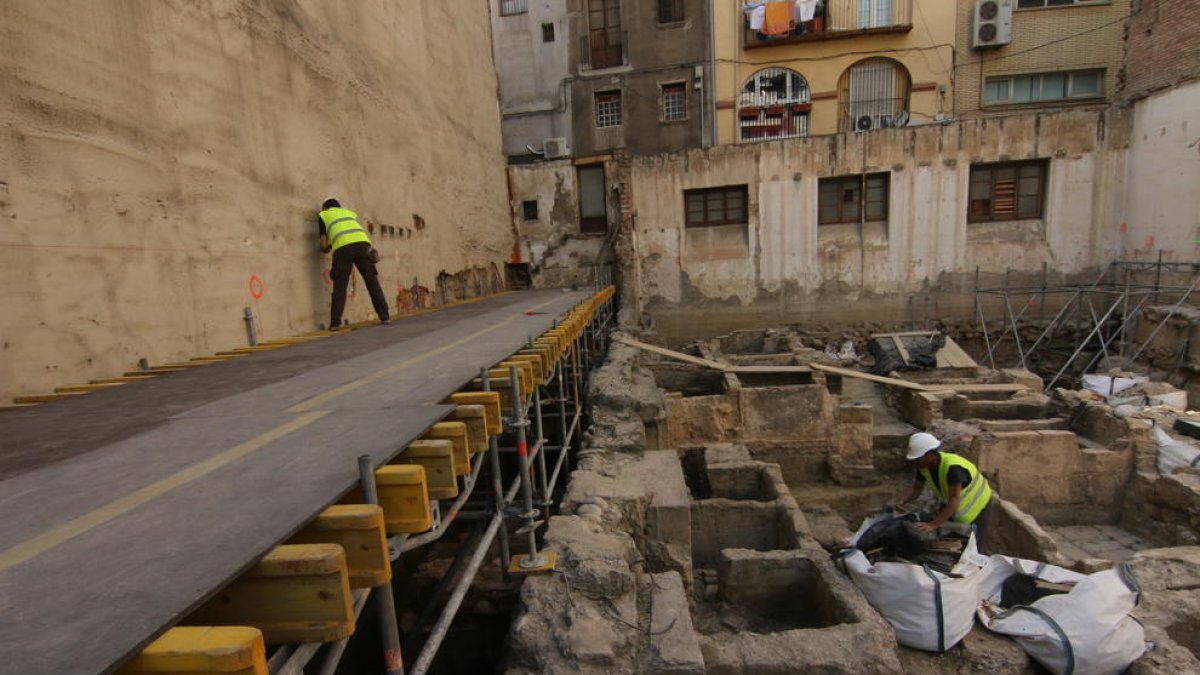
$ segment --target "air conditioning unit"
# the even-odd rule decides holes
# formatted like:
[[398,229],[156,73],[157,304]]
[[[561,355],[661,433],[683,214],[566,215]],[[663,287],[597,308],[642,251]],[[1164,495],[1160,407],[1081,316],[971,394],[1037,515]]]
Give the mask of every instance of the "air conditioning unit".
[[547,159],[559,158],[568,156],[570,152],[567,146],[567,138],[549,138],[544,140],[543,145],[543,156]]
[[1012,19],[1015,0],[975,0],[972,40],[972,47],[978,49],[998,47],[1012,43]]

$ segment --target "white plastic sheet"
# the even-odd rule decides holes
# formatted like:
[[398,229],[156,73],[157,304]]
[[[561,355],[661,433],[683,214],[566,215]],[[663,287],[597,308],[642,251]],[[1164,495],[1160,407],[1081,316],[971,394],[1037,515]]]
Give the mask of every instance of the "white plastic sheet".
[[[989,629],[1012,637],[1032,657],[1056,675],[1118,675],[1145,652],[1145,638],[1142,626],[1129,615],[1138,602],[1140,590],[1128,565],[1121,565],[1108,570],[1085,576],[1054,566],[997,555],[992,556],[979,584],[983,600],[978,613],[980,621]],[[999,606],[1003,581],[1017,572],[1055,583],[1069,582],[1076,584],[1069,593],[1044,597],[1028,605],[1004,609]]]
[[1157,446],[1157,467],[1161,475],[1168,475],[1178,468],[1185,467],[1194,467],[1200,465],[1200,450],[1185,442],[1174,439],[1164,430],[1160,426],[1156,425],[1150,430]]

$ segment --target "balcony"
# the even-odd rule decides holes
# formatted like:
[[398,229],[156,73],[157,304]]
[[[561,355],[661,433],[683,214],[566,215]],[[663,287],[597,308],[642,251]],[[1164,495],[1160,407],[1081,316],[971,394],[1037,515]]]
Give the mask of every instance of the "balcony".
[[[912,0],[825,0],[819,4],[811,21],[802,21],[797,9],[785,31],[781,21],[765,21],[762,30],[751,29],[752,13],[744,13],[744,49],[748,49],[854,37],[866,35],[905,33],[912,30]],[[781,4],[795,7],[794,3],[785,2]],[[764,7],[761,12],[770,19]]]
[[579,64],[581,70],[596,70],[628,66],[628,54],[626,48],[626,31],[620,30],[602,30],[593,30],[587,35],[580,36],[579,45]]

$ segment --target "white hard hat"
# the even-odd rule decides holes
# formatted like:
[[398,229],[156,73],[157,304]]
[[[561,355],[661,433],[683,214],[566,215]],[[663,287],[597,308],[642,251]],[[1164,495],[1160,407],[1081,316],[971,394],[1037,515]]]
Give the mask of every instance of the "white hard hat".
[[909,437],[909,450],[906,456],[906,460],[915,460],[920,458],[929,452],[941,446],[941,441],[931,434],[924,432],[918,432]]

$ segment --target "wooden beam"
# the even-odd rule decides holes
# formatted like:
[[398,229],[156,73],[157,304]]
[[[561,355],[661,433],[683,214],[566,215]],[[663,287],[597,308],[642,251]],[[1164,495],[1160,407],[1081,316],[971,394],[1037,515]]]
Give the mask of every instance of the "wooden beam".
[[675,351],[652,345],[629,338],[625,337],[619,337],[617,341],[630,346],[663,356],[688,363],[718,370],[724,371],[731,367],[727,364],[719,362],[692,356]]
[[987,383],[975,384],[928,383],[924,385],[927,390],[932,391],[953,391],[961,393],[976,392],[1001,392],[1016,393],[1028,391],[1028,387],[1024,385],[1016,383],[1007,383],[989,384]]
[[55,393],[85,393],[123,385],[125,382],[113,382],[111,383],[96,383],[77,385],[69,385],[55,388]]
[[58,393],[18,396],[13,399],[14,404],[41,403],[64,399],[79,395],[83,392],[76,392],[74,393]]
[[145,373],[143,374],[127,375],[119,377],[103,378],[91,380],[91,384],[113,384],[124,383],[152,379],[158,375],[154,373]]
[[814,363],[808,363],[811,368],[824,372],[838,374],[844,376],[867,380],[879,383],[908,389],[918,391],[929,391],[924,385],[909,381],[896,378],[874,375],[869,373],[843,368]]

